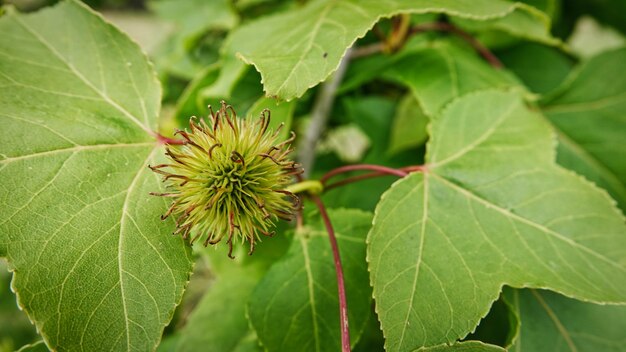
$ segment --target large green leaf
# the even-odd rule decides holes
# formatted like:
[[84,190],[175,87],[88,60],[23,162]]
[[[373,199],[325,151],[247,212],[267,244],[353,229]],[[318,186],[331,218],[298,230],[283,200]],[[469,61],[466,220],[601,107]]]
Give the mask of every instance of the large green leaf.
[[[526,11],[518,11],[510,14],[509,16],[479,21],[465,18],[452,18],[452,23],[458,26],[462,29],[471,33],[482,43],[491,48],[506,46],[520,42],[522,38],[555,46],[562,45],[560,40],[551,36],[550,31],[545,29],[550,27],[551,16],[553,17],[556,7],[554,0],[550,1],[533,1],[521,0],[519,5],[523,7]],[[545,22],[545,27],[537,26],[537,17],[543,17]]]
[[[198,351],[200,346],[204,346],[205,350],[216,351],[234,351],[241,345],[247,345],[250,332],[249,324],[245,314],[246,303],[259,279],[259,275],[243,271],[239,271],[220,278],[212,284],[208,291],[194,310],[187,321],[185,328],[181,330],[179,341],[175,351]],[[253,344],[258,346],[256,339],[252,339]]]
[[441,13],[476,20],[484,20],[510,18],[513,22],[506,28],[522,27],[523,32],[530,35],[548,36],[549,20],[546,15],[527,5],[503,0],[479,0],[468,2],[446,0],[426,1],[404,0],[366,1],[346,0],[342,1],[330,0],[310,1],[300,9],[258,20],[243,27],[238,32],[247,34],[241,42],[233,44],[240,56],[246,63],[253,64],[261,74],[267,95],[276,96],[288,100],[299,97],[307,90],[325,79],[336,70],[347,49],[354,43],[357,38],[362,37],[381,17],[389,17],[399,13]]
[[[332,351],[341,349],[339,310],[335,272],[328,236],[319,217],[310,218],[305,227],[296,233],[291,246],[285,257],[276,263],[255,289],[249,303],[249,318],[262,344],[270,351]],[[329,212],[337,236],[345,276],[351,337],[354,345],[365,326],[370,315],[371,290],[367,283],[367,272],[365,260],[365,237],[371,222],[372,214],[357,210],[340,209]]]
[[[505,67],[519,77],[531,91],[542,94],[550,92],[557,88],[564,80],[570,72],[573,65],[572,60],[565,54],[555,48],[533,43],[525,42],[495,53],[503,63]],[[536,64],[541,61],[541,65]]]
[[606,303],[626,303],[626,228],[623,218],[606,193],[577,175],[556,165],[553,140],[550,128],[537,112],[525,106],[518,94],[493,91],[485,91],[460,97],[433,119],[425,172],[413,174],[397,182],[383,196],[377,208],[372,229],[368,238],[368,259],[378,315],[385,335],[387,351],[406,351],[419,347],[455,341],[472,331],[497,297],[503,284],[519,287],[537,287],[555,290],[574,298]]
[[562,86],[559,90],[542,102],[544,113],[555,127],[559,139],[558,158],[559,163],[582,174],[610,192],[619,203],[626,210],[626,148],[624,142],[626,134],[626,76],[615,73],[622,71],[626,60],[626,47],[598,55],[581,65]]
[[520,85],[514,77],[506,71],[494,69],[474,52],[450,41],[437,41],[430,46],[407,55],[398,60],[390,69],[385,72],[385,76],[406,85],[413,92],[424,112],[429,116],[438,112],[442,107],[453,99],[464,94],[477,90],[491,88],[504,88]]
[[214,62],[218,57],[218,51],[222,43],[223,31],[233,28],[238,23],[238,17],[228,0],[157,0],[147,3],[160,18],[172,22],[174,29],[166,42],[162,43],[157,52],[153,55],[160,73],[167,72],[183,78],[192,79],[202,72],[204,67]]
[[521,321],[521,327],[519,333],[511,350],[517,352],[526,351],[531,352],[600,351],[609,352],[626,351],[626,307],[600,305],[576,301],[548,291],[534,290],[520,290],[506,289],[504,295],[507,301],[518,315]]
[[211,29],[230,29],[237,24],[238,19],[230,4],[227,0],[214,0],[210,1],[198,0],[154,0],[149,2],[150,7],[156,12],[159,17],[173,22],[176,26],[177,34],[185,41],[191,40]]
[[180,238],[171,236],[172,222],[163,222],[158,218],[166,206],[165,200],[148,196],[148,192],[160,190],[160,180],[147,168],[147,164],[157,163],[161,152],[152,136],[159,110],[160,88],[152,69],[138,46],[79,2],[69,1],[31,15],[20,15],[11,11],[0,19],[0,176],[3,180],[0,192],[0,255],[6,256],[14,276],[12,284],[21,306],[36,325],[48,345],[57,350],[153,350],[181,297],[191,268],[188,250]]

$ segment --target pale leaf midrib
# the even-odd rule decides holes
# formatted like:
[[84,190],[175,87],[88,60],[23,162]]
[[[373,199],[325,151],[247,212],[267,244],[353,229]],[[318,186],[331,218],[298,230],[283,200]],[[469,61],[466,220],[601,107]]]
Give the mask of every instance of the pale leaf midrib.
[[317,314],[315,300],[315,291],[313,279],[313,274],[311,270],[310,261],[307,244],[305,238],[304,240],[300,235],[299,239],[302,248],[305,268],[307,276],[307,280],[312,316],[313,330],[316,351],[320,351],[319,328],[317,322]]
[[431,175],[450,187],[463,195],[476,201],[491,209],[495,210],[510,219],[514,219],[518,222],[528,225],[554,237],[595,257],[621,271],[626,272],[626,268],[618,263],[591,249],[553,230],[515,213],[503,208],[499,205],[491,202],[458,185],[435,173],[431,173]]
[[408,305],[407,312],[403,325],[402,332],[398,343],[398,347],[401,348],[404,341],[404,337],[407,329],[410,314],[413,309],[413,301],[415,297],[415,292],[417,288],[417,283],[421,265],[426,231],[426,225],[428,218],[428,174],[424,172],[423,179],[423,211],[421,223],[420,246],[415,266],[415,273],[410,296],[410,300]]
[[125,297],[123,273],[124,271],[122,257],[123,247],[124,231],[126,222],[126,218],[131,216],[128,212],[128,207],[130,196],[138,181],[145,170],[145,166],[153,156],[157,149],[158,148],[154,148],[140,165],[140,168],[130,183],[123,203],[121,215],[119,236],[118,241],[118,264],[119,282],[122,305],[124,313],[124,320],[126,328],[126,333],[127,351],[131,351],[131,345],[129,321],[128,310]]
[[88,150],[97,150],[115,148],[133,148],[145,146],[156,145],[155,142],[140,142],[136,143],[126,143],[104,144],[84,145],[80,145],[73,147],[57,149],[29,154],[14,157],[10,157],[0,160],[0,164],[7,164],[16,161],[33,158],[53,155],[61,153],[65,153],[78,152]]

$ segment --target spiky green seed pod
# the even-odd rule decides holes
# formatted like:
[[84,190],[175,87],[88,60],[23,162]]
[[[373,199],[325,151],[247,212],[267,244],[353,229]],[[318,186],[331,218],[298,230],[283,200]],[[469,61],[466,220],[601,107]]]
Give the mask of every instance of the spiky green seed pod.
[[302,173],[300,166],[287,158],[291,151],[290,146],[296,136],[292,133],[289,140],[278,143],[279,128],[274,132],[268,129],[270,114],[267,109],[257,121],[239,118],[232,107],[222,101],[220,110],[215,114],[210,108],[210,121],[190,119],[190,130],[175,132],[183,138],[182,144],[167,144],[166,151],[170,163],[148,167],[162,175],[167,188],[168,193],[151,193],[155,195],[174,198],[171,206],[161,218],[164,219],[171,215],[176,217],[176,229],[174,234],[180,234],[192,244],[199,238],[205,237],[204,245],[216,244],[226,237],[229,248],[229,255],[232,259],[233,242],[238,238],[243,242],[250,242],[250,255],[261,235],[272,236],[274,223],[277,219],[291,220],[299,202],[296,196],[285,190],[293,175]]

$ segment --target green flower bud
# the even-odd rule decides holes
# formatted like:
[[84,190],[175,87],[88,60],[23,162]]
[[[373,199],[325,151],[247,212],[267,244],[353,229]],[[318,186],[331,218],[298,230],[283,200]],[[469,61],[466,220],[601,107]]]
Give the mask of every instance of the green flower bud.
[[174,234],[180,234],[192,244],[200,237],[205,237],[204,246],[217,244],[226,236],[229,247],[229,255],[232,259],[233,242],[238,238],[242,242],[250,242],[250,255],[254,250],[255,242],[260,239],[260,234],[271,237],[274,233],[272,229],[277,218],[291,220],[299,203],[299,198],[285,190],[293,175],[302,173],[300,166],[287,158],[291,150],[290,145],[295,137],[294,132],[288,140],[278,143],[278,137],[281,126],[274,132],[268,129],[270,118],[270,111],[265,109],[257,121],[239,118],[232,107],[222,101],[220,110],[215,114],[210,108],[210,122],[192,117],[189,122],[190,130],[175,132],[183,138],[182,144],[167,143],[166,153],[171,163],[148,167],[163,176],[168,192],[150,194],[173,198],[173,202],[161,219],[171,215],[176,217],[176,229]]

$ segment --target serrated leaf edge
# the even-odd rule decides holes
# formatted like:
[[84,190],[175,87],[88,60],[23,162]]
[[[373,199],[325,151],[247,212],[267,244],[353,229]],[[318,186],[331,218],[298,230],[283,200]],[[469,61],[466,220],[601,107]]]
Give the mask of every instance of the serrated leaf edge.
[[[508,9],[492,16],[477,16],[465,14],[460,12],[439,7],[435,7],[416,10],[405,10],[393,11],[386,14],[379,15],[363,33],[357,35],[355,39],[349,43],[348,47],[343,51],[336,66],[329,71],[329,73],[318,82],[310,84],[305,90],[300,93],[295,92],[283,95],[280,91],[288,79],[278,88],[276,92],[268,91],[265,82],[267,74],[260,71],[258,66],[244,53],[236,52],[235,56],[248,65],[253,65],[257,71],[261,74],[261,81],[265,95],[269,97],[279,97],[287,101],[299,98],[308,90],[327,80],[339,67],[346,54],[358,39],[363,38],[377,22],[384,18],[389,18],[401,13],[414,14],[441,13],[462,18],[477,20],[487,20],[491,19],[502,18],[512,13],[518,9],[522,9],[543,21],[545,29],[549,29],[551,25],[551,20],[546,14],[532,6],[517,2],[513,2]],[[280,17],[288,13],[293,15],[295,11],[290,12],[284,12],[262,18],[260,21],[270,21]],[[246,25],[248,26],[256,24],[256,21]],[[335,3],[329,2],[327,8]],[[295,70],[295,67],[290,73],[289,78]],[[304,7],[297,11],[303,11]],[[324,16],[319,17],[324,19]]]

